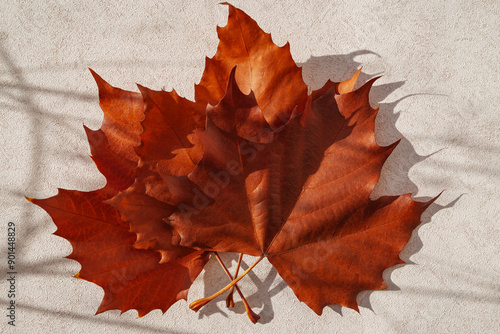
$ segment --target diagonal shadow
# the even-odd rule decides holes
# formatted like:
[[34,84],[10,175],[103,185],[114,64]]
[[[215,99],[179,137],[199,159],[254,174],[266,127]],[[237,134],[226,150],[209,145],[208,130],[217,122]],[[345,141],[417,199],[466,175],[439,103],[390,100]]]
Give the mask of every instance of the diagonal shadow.
[[[90,329],[93,324],[109,325],[114,326],[116,330],[122,330],[125,328],[137,330],[141,331],[142,333],[149,332],[172,334],[186,334],[186,331],[180,332],[144,324],[140,324],[135,321],[130,321],[107,319],[94,316],[84,316],[73,312],[57,311],[51,310],[45,307],[41,307],[19,303],[16,305],[21,310],[25,310],[33,312],[40,313],[44,316],[50,315],[55,317],[64,318],[71,321],[78,321],[82,324],[82,328],[87,325]],[[6,301],[1,298],[0,303],[6,303]]]
[[[41,155],[44,145],[43,129],[44,123],[48,120],[55,122],[69,129],[73,129],[75,133],[80,132],[75,123],[70,121],[74,117],[70,116],[63,116],[43,110],[36,102],[37,94],[48,94],[86,101],[95,100],[96,98],[88,94],[36,86],[29,83],[24,74],[22,69],[16,64],[7,47],[6,38],[7,34],[2,32],[0,39],[0,63],[5,72],[4,80],[0,82],[0,89],[2,93],[2,97],[6,98],[8,102],[2,104],[2,109],[6,109],[26,114],[29,118],[27,126],[30,130],[30,137],[29,144],[32,146],[27,150],[25,154],[29,155],[29,166],[31,166],[31,170],[27,175],[27,180],[25,181],[30,192],[34,192],[41,188],[41,177],[37,168],[42,164]],[[25,224],[20,230],[18,241],[20,256],[22,257],[24,250],[29,248],[24,246],[30,244],[30,237],[35,234],[37,230],[43,226],[39,224]],[[27,222],[32,222],[32,209],[24,199],[25,193],[16,193],[18,201],[25,204],[23,212],[21,213],[22,221]],[[19,267],[22,271],[22,262]]]

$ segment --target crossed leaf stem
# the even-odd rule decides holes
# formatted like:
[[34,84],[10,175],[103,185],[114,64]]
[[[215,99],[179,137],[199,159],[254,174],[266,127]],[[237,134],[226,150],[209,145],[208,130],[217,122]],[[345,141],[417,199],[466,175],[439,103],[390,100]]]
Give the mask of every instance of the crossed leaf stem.
[[[226,307],[230,308],[234,307],[234,302],[233,298],[234,288],[238,286],[236,285],[232,287],[231,288],[226,298]],[[238,275],[242,260],[243,254],[244,253],[240,253],[239,256],[235,272],[234,276],[237,277]],[[230,276],[231,280],[233,279]]]
[[[243,274],[235,279],[234,279],[227,285],[225,287],[214,294],[208,297],[199,299],[191,303],[189,307],[196,312],[202,307],[228,290],[232,287],[252,270],[264,257],[264,255],[261,255]],[[227,272],[225,273],[230,275],[229,276],[232,280],[232,276]],[[237,288],[237,291],[239,291],[239,288]]]
[[[230,289],[236,288],[237,291],[245,307],[247,315],[254,325],[260,318],[257,314],[253,312],[241,291],[237,285],[236,284]],[[215,255],[225,272],[231,281],[233,281],[233,278],[229,271],[222,261],[218,253],[214,252]],[[235,277],[237,274],[239,266],[241,263],[242,255],[244,254],[240,254],[240,255],[236,272]],[[233,305],[234,307],[234,303],[233,301]]]

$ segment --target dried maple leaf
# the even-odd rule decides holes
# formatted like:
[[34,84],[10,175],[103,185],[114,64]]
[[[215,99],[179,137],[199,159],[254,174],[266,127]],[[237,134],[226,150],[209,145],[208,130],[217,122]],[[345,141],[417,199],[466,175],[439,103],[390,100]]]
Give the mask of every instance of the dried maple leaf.
[[[75,276],[95,283],[104,289],[104,298],[97,313],[112,309],[118,309],[124,312],[133,308],[142,316],[155,309],[160,309],[164,312],[178,300],[187,298],[187,291],[208,260],[208,253],[184,247],[161,244],[162,251],[157,252],[154,247],[145,246],[143,240],[134,234],[133,224],[120,218],[120,213],[109,204],[103,203],[122,191],[133,188],[138,182],[134,182],[138,175],[153,174],[137,167],[139,158],[133,149],[141,143],[140,135],[143,131],[141,123],[144,117],[144,103],[141,94],[125,91],[111,86],[91,70],[99,89],[100,104],[104,114],[104,120],[100,129],[96,131],[85,128],[91,149],[92,157],[100,171],[107,178],[107,185],[102,189],[92,192],[84,192],[60,189],[58,195],[45,199],[28,199],[49,213],[58,228],[55,234],[69,240],[74,250],[68,257],[79,262],[83,269]],[[165,228],[159,236],[165,238],[165,233],[171,232],[171,228],[163,223]],[[142,215],[154,221],[154,215]],[[166,252],[170,256],[169,261],[164,260]],[[172,211],[161,211],[169,215]]]
[[[378,180],[383,163],[398,143],[382,148],[375,143],[374,122],[377,110],[370,107],[367,96],[374,79],[352,93],[337,94],[334,85],[316,98],[310,97],[303,113],[295,113],[284,127],[273,130],[266,122],[253,93],[246,95],[240,91],[232,74],[225,95],[216,106],[208,108],[206,129],[200,134],[204,149],[203,158],[188,177],[211,204],[198,211],[190,202],[183,203],[183,207],[192,209],[174,212],[167,221],[174,227],[180,245],[217,252],[238,252],[267,258],[298,297],[320,315],[323,307],[330,304],[340,304],[357,310],[356,296],[360,291],[385,288],[382,273],[388,267],[402,262],[398,255],[410,237],[412,231],[420,222],[420,215],[431,202],[422,203],[413,201],[409,194],[395,197],[382,197],[374,201],[368,198]],[[191,306],[197,310],[205,301],[196,303]],[[264,141],[255,131],[267,134]]]
[[31,199],[32,202],[38,205],[48,212],[58,227],[55,233],[71,242],[74,251],[66,257],[78,261],[82,266],[81,270],[75,277],[95,283],[104,289],[104,298],[96,313],[118,308],[123,312],[136,308],[140,317],[155,309],[160,309],[164,312],[178,300],[187,298],[187,291],[208,260],[207,253],[199,251],[193,252],[178,261],[160,264],[160,254],[154,251],[136,249],[132,246],[136,238],[135,234],[129,232],[128,224],[120,220],[120,216],[116,209],[101,202],[107,198],[100,191],[84,192],[60,189],[56,196],[44,200]]
[[216,105],[224,95],[229,75],[234,66],[238,65],[238,72],[236,76],[236,81],[242,91],[248,93],[252,90],[267,121],[274,126],[282,125],[291,114],[294,108],[302,109],[307,99],[307,87],[302,78],[302,69],[298,67],[291,57],[289,43],[280,48],[272,42],[271,35],[262,31],[255,21],[242,11],[225,2],[229,9],[228,24],[222,28],[218,27],[217,32],[220,40],[216,54],[213,58],[206,58],[205,69],[200,83],[195,86],[195,101]]
[[[122,310],[137,309],[142,316],[156,307],[165,310],[178,300],[186,298],[187,290],[207,261],[209,252],[214,252],[231,282],[216,294],[191,303],[191,308],[196,310],[234,286],[241,295],[251,321],[258,320],[235,284],[266,256],[299,299],[319,314],[328,304],[338,304],[358,310],[356,296],[360,291],[385,288],[382,271],[401,262],[398,255],[420,221],[421,214],[433,200],[424,203],[413,201],[408,194],[370,200],[370,194],[379,178],[382,165],[398,143],[382,148],[375,143],[374,124],[377,110],[370,107],[368,96],[373,80],[353,91],[360,70],[350,79],[340,83],[328,81],[321,89],[308,93],[301,72],[291,57],[288,44],[279,48],[245,12],[229,5],[228,25],[217,29],[220,41],[215,57],[207,60],[201,81],[195,88],[195,102],[184,99],[175,92],[155,91],[139,86],[140,94],[113,88],[93,72],[99,88],[100,103],[105,115],[101,129],[96,131],[86,129],[94,161],[107,180],[106,188],[92,192],[62,190],[54,197],[43,200],[30,199],[49,213],[58,227],[57,234],[69,240],[74,248],[70,257],[80,262],[83,268],[78,276],[104,287],[105,297],[98,312],[114,308]],[[260,257],[241,275],[234,280],[216,252],[236,252]],[[232,295],[228,294],[227,304],[232,305]],[[118,279],[120,292],[113,291]]]

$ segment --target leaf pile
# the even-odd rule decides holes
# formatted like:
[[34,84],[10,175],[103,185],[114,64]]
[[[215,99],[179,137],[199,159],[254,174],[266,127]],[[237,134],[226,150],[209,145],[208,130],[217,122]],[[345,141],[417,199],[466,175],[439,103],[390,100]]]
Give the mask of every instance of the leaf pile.
[[187,299],[187,291],[213,253],[219,261],[218,252],[235,252],[260,257],[249,269],[234,280],[221,261],[230,283],[215,295],[193,302],[190,307],[196,310],[229,289],[228,305],[232,304],[232,290],[238,289],[252,322],[258,321],[236,284],[265,256],[297,296],[318,314],[329,304],[338,304],[358,310],[356,296],[360,291],[386,288],[381,274],[386,268],[402,262],[398,255],[419,223],[421,214],[433,200],[425,203],[413,201],[408,194],[371,200],[369,196],[378,180],[382,166],[397,144],[381,147],[375,143],[374,122],[378,110],[370,106],[368,96],[374,79],[353,90],[360,70],[351,79],[338,83],[329,81],[319,90],[308,92],[301,70],[292,59],[288,43],[281,48],[243,11],[229,5],[228,25],[217,30],[220,41],[215,57],[207,59],[201,82],[195,86],[195,102],[182,98],[174,91],[155,91],[139,85],[140,94],[113,87],[92,71],[99,90],[100,105],[104,113],[104,122],[97,132],[85,127],[94,161],[107,180],[105,188],[90,192],[60,189],[56,196],[45,199],[28,199],[49,213],[58,228],[55,234],[67,239],[74,249],[68,257],[81,263],[81,271],[75,276],[101,286],[106,293],[98,311],[136,309],[140,317],[155,309],[165,311],[179,299]]

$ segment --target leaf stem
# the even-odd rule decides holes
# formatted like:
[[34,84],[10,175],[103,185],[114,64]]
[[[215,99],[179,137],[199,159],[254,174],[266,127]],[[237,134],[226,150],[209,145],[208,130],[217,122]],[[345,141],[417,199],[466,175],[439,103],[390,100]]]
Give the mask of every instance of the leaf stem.
[[[231,288],[226,298],[226,307],[230,308],[234,307],[234,302],[233,298],[234,288],[237,287],[236,285],[232,287]],[[242,261],[243,253],[240,253],[239,256],[235,272],[234,276],[237,277],[239,272],[240,266]]]
[[196,312],[202,307],[212,300],[216,298],[228,290],[251,271],[264,257],[264,255],[261,255],[243,274],[235,279],[221,290],[211,296],[204,298],[199,299],[191,303],[189,307]]
[[[237,285],[236,284],[230,289],[236,288],[237,291],[245,307],[247,315],[254,325],[260,318],[257,314],[253,312],[241,291]],[[231,281],[233,281],[233,278],[229,271],[222,261],[218,253],[214,251],[214,254],[224,270]],[[240,259],[238,263],[239,264],[240,264],[241,263],[242,253],[240,255]],[[236,272],[236,276],[239,266],[239,265],[238,266]],[[233,305],[234,307],[234,302]]]

